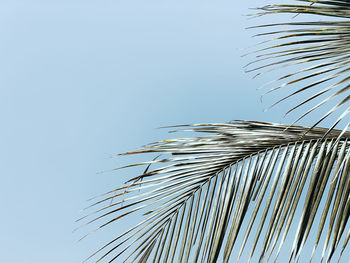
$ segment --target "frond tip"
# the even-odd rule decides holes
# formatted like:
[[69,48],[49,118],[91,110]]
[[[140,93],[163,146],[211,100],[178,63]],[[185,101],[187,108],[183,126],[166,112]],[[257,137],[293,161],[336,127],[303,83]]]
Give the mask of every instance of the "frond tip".
[[[179,126],[179,130],[200,133],[199,137],[166,140],[148,145],[138,151],[126,154],[143,153],[153,153],[170,154],[167,158],[159,158],[142,164],[147,166],[146,171],[131,180],[128,185],[110,191],[92,206],[102,206],[83,219],[89,224],[100,222],[98,229],[117,222],[121,218],[133,213],[142,212],[140,223],[120,234],[92,255],[96,262],[135,262],[175,262],[216,262],[220,257],[225,262],[233,262],[247,252],[250,260],[255,261],[278,257],[282,248],[286,246],[287,237],[294,236],[294,243],[290,247],[290,261],[297,260],[306,242],[314,237],[314,251],[318,250],[319,240],[325,240],[319,257],[329,260],[334,257],[334,253],[344,252],[350,237],[348,222],[350,211],[350,145],[348,138],[350,134],[346,133],[339,137],[341,131],[333,130],[324,138],[325,129],[316,128],[305,134],[309,127],[279,125],[270,123],[238,121],[224,124],[203,124]],[[291,232],[292,221],[298,223],[296,231]],[[298,206],[302,213],[296,216]],[[317,235],[310,235],[314,230]],[[323,228],[327,223],[328,229]]]
[[[350,2],[346,0],[329,0],[325,1],[315,0],[298,0],[291,4],[280,4],[264,6],[257,15],[286,14],[292,15],[285,18],[284,22],[254,26],[255,30],[259,28],[266,31],[255,35],[268,38],[260,45],[267,44],[256,51],[256,60],[248,64],[248,72],[257,72],[256,76],[265,73],[277,70],[282,73],[273,81],[269,83],[274,85],[266,93],[274,92],[281,89],[289,89],[288,94],[283,96],[271,107],[287,100],[293,99],[293,104],[286,115],[299,109],[300,110],[294,123],[317,111],[322,114],[313,124],[314,127],[326,119],[334,121],[331,130],[346,120],[350,112],[350,94],[350,76]],[[350,127],[350,123],[342,124],[345,132]],[[288,68],[287,72],[283,73],[283,68]],[[300,94],[306,95],[299,99]]]

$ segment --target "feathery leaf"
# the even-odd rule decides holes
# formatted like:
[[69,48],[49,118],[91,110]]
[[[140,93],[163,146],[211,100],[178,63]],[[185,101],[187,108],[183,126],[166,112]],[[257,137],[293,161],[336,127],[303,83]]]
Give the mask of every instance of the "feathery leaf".
[[[270,38],[262,43],[273,43],[257,51],[256,60],[247,65],[250,72],[258,72],[256,76],[262,73],[289,67],[289,72],[283,74],[275,80],[269,83],[274,85],[267,93],[273,92],[282,88],[289,89],[288,95],[284,96],[275,103],[271,107],[289,99],[297,101],[286,114],[287,115],[298,109],[302,110],[294,123],[299,121],[315,111],[319,111],[322,115],[317,121],[313,121],[313,127],[326,119],[334,120],[331,130],[342,121],[346,121],[346,117],[350,111],[350,75],[350,2],[346,0],[329,0],[325,1],[313,0],[295,0],[296,4],[282,4],[268,5],[261,8],[257,15],[280,14],[293,14],[294,16],[285,17],[291,22],[285,22],[255,26],[254,28],[262,28],[268,31],[256,35]],[[349,124],[343,124],[344,131],[349,128]],[[308,94],[300,98],[296,97],[301,94]],[[299,18],[303,16],[303,21],[295,21]]]
[[[348,141],[349,133],[341,134],[340,130],[333,130],[324,138],[327,129],[315,128],[304,135],[308,127],[290,126],[269,123],[241,121],[222,124],[202,124],[178,126],[179,131],[188,131],[204,134],[203,136],[166,140],[147,145],[140,150],[125,154],[146,153],[171,154],[168,158],[156,159],[142,164],[150,168],[129,182],[127,186],[110,191],[92,206],[103,205],[85,218],[87,224],[99,224],[98,230],[117,221],[121,218],[139,211],[143,214],[139,224],[127,230],[93,254],[95,261],[119,262],[123,259],[127,262],[146,262],[150,260],[154,262],[215,262],[222,257],[225,263],[239,258],[246,249],[250,252],[251,259],[255,256],[261,260],[269,258],[273,253],[278,257],[288,235],[293,235],[295,241],[290,250],[290,260],[298,259],[303,247],[313,231],[318,234],[314,244],[315,250],[318,246],[321,234],[326,232],[323,254],[328,260],[332,258],[340,242],[344,238],[341,249],[345,249],[349,239],[350,191],[349,177],[350,161],[350,145]],[[296,232],[290,233],[292,219],[300,223]],[[316,215],[319,210],[323,212],[315,227]],[[296,216],[297,207],[303,210],[301,215]],[[234,248],[240,249],[238,254],[231,253]],[[240,243],[237,238],[239,234],[244,236]],[[329,225],[328,231],[323,228],[327,221]],[[320,206],[321,200],[326,200],[326,205]],[[247,242],[248,238],[253,238],[254,242]]]

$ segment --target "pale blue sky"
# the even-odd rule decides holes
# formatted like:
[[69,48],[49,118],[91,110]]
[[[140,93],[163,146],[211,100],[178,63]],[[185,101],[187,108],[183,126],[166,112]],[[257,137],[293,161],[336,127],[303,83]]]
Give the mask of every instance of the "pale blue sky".
[[84,232],[70,233],[78,225],[73,221],[81,215],[80,210],[87,205],[86,199],[121,184],[132,175],[129,170],[98,174],[99,171],[111,169],[137,160],[137,158],[110,158],[111,156],[168,136],[165,131],[155,128],[166,125],[205,122],[225,122],[234,119],[260,120],[280,122],[281,111],[262,112],[264,105],[259,102],[259,94],[255,89],[265,82],[263,78],[251,80],[251,75],[244,73],[242,66],[250,61],[239,56],[245,53],[242,49],[257,42],[245,28],[255,22],[242,15],[253,12],[247,8],[259,6],[268,1],[211,1],[187,0],[175,1],[145,0],[126,1],[122,0],[78,1],[33,1],[1,0],[0,5],[0,118],[2,123],[0,131],[0,154],[2,179],[0,195],[0,205],[2,210],[0,234],[1,262],[30,263],[68,263],[79,262],[105,241],[104,234],[93,235],[83,242],[75,243]]

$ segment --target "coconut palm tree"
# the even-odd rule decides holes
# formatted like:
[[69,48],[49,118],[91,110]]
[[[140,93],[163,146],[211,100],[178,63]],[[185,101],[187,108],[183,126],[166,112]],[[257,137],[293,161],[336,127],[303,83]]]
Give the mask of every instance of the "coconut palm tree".
[[[350,135],[346,118],[350,110],[348,103],[350,86],[350,2],[346,0],[293,0],[292,4],[275,4],[259,8],[256,15],[283,14],[293,14],[292,22],[288,22],[255,26],[264,30],[256,36],[267,37],[254,52],[256,59],[247,66],[247,71],[259,74],[278,69],[281,73],[285,67],[288,71],[269,84],[274,86],[267,92],[274,92],[280,89],[290,89],[290,94],[276,101],[277,104],[289,99],[295,104],[286,114],[302,109],[296,122],[316,111],[323,112],[321,117],[310,127],[249,121],[172,126],[170,131],[193,132],[199,136],[165,140],[147,145],[125,155],[152,153],[158,156],[149,161],[129,166],[145,166],[145,170],[128,181],[126,185],[114,189],[100,196],[91,206],[98,208],[82,219],[88,224],[97,223],[99,229],[111,224],[117,225],[120,219],[132,215],[139,215],[141,221],[103,246],[87,259],[97,262],[119,262],[123,261],[152,262],[237,262],[245,252],[249,260],[263,262],[278,260],[283,252],[291,262],[298,261],[309,240],[313,249],[306,252],[306,256],[317,261],[346,260],[342,256],[347,247],[350,237],[349,217],[350,213]],[[317,127],[322,121],[334,118],[334,123],[328,128]],[[299,21],[302,14],[310,14],[311,20]],[[293,244],[287,244],[288,238],[293,238]]]

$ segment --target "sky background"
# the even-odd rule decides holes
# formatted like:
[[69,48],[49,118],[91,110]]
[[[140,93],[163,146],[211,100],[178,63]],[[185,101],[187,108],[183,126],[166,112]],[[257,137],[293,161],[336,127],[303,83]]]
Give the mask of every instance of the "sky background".
[[[68,263],[79,262],[107,240],[103,238],[105,234],[97,234],[77,243],[85,231],[71,232],[78,224],[73,222],[83,214],[79,211],[88,205],[87,199],[121,184],[133,175],[130,170],[100,173],[135,161],[140,157],[113,157],[119,153],[134,149],[141,145],[168,137],[166,131],[157,127],[177,124],[211,122],[225,122],[236,119],[269,121],[280,122],[282,114],[280,110],[262,111],[273,102],[268,97],[263,104],[259,99],[261,94],[255,90],[267,81],[262,78],[252,79],[252,75],[245,73],[243,67],[252,58],[242,57],[247,47],[257,42],[250,37],[255,33],[244,28],[250,25],[260,23],[261,19],[250,19],[243,15],[255,12],[247,8],[261,6],[268,1],[257,0],[241,1],[178,0],[160,1],[153,0],[141,1],[108,0],[90,1],[37,1],[0,0],[0,7],[0,141],[1,179],[0,206],[2,210],[0,234],[1,261],[19,263]],[[264,18],[265,23],[271,18]]]

